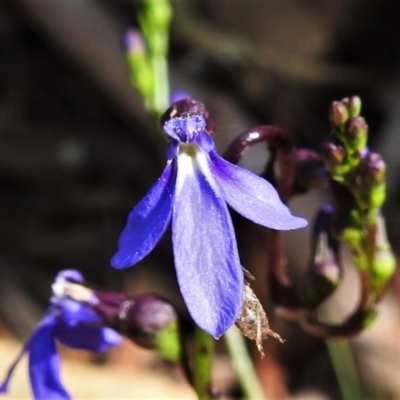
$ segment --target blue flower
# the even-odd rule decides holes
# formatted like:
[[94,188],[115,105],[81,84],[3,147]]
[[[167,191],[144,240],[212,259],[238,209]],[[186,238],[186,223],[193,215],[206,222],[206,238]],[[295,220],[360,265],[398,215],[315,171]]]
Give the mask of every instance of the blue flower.
[[81,274],[74,270],[66,270],[58,274],[53,285],[54,295],[51,300],[52,304],[44,317],[26,343],[18,356],[7,372],[6,378],[0,385],[0,394],[7,392],[9,383],[15,368],[25,353],[29,353],[29,371],[31,386],[35,400],[65,400],[72,399],[60,381],[60,361],[56,348],[56,340],[71,348],[101,352],[106,351],[111,347],[121,344],[122,338],[113,329],[100,327],[101,318],[86,306],[67,298],[62,293],[63,285],[68,279],[79,282],[83,280]]
[[235,235],[227,204],[242,215],[258,224],[277,230],[288,230],[303,227],[307,224],[305,220],[291,215],[290,211],[281,201],[273,186],[263,179],[246,170],[227,162],[217,154],[213,140],[206,131],[206,122],[203,115],[197,113],[176,116],[167,120],[162,127],[171,140],[167,152],[168,162],[160,178],[130,214],[126,226],[119,239],[119,250],[112,259],[111,263],[114,268],[125,268],[135,264],[144,258],[156,246],[172,219],[172,236],[175,265],[179,287],[189,311],[196,324],[205,331],[218,338],[236,321],[243,303],[244,283],[243,272],[239,258]]

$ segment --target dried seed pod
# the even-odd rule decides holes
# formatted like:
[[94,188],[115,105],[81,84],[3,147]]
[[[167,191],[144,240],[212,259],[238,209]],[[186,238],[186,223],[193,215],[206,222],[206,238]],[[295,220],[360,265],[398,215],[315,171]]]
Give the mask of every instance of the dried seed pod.
[[246,280],[244,291],[244,298],[241,312],[235,324],[243,335],[256,342],[256,345],[263,359],[264,355],[262,341],[269,336],[271,336],[283,343],[284,341],[279,334],[270,329],[268,319],[264,310],[259,300],[251,288],[249,283]]

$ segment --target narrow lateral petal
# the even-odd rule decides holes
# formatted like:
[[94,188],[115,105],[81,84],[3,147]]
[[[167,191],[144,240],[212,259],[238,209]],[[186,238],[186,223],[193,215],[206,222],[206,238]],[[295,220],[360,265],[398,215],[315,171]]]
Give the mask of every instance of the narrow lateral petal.
[[237,212],[254,222],[272,229],[281,230],[288,230],[300,228],[308,225],[305,219],[293,216],[287,206],[282,203],[274,187],[264,179],[256,175],[249,171],[228,162],[221,158],[217,153],[213,151],[208,154],[211,160],[210,166],[213,176],[217,183],[226,202]]
[[102,321],[101,317],[96,313],[87,305],[82,304],[72,299],[67,298],[62,300],[62,303],[57,306],[52,308],[57,312],[59,316],[58,318],[63,321],[64,326],[74,326],[80,323],[95,324],[99,325]]
[[[243,300],[243,274],[238,255],[236,240],[231,219],[225,203],[222,198],[217,195],[210,182],[198,169],[194,162],[193,158],[185,154],[179,154],[178,159],[178,173],[173,214],[172,233],[174,254],[177,276],[181,292],[190,313],[197,325],[205,331],[218,338],[235,322],[240,312]],[[203,158],[207,162],[204,155],[200,153],[197,157]]]
[[146,196],[132,211],[129,216],[127,224],[122,233],[119,240],[119,249],[112,259],[111,263],[113,267],[119,269],[128,267],[134,265],[146,256],[156,245],[165,231],[170,221],[172,213],[172,203],[174,195],[174,190],[176,178],[176,161],[174,160],[167,165],[159,179]]
[[100,352],[106,351],[111,347],[119,345],[123,342],[120,335],[112,329],[101,326],[102,321],[100,317],[92,311],[89,307],[70,300],[64,301],[61,314],[57,318],[56,325],[54,329],[54,334],[55,338],[65,345],[72,348]]
[[53,317],[47,317],[41,323],[32,336],[28,344],[29,350],[29,372],[33,393],[36,400],[52,399],[53,400],[71,400],[70,396],[63,386],[60,379],[60,360],[56,350],[54,338],[54,331],[55,321]]
[[122,344],[122,338],[113,330],[109,328],[103,328],[90,326],[80,323],[74,327],[68,326],[66,327],[61,324],[55,329],[55,338],[65,345],[74,349],[85,350],[96,352],[103,352],[108,351],[111,347]]

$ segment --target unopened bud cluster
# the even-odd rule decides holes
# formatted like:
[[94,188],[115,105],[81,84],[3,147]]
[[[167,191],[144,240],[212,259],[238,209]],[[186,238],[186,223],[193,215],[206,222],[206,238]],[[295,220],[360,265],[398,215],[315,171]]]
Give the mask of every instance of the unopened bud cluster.
[[379,154],[370,151],[367,146],[368,134],[368,126],[364,118],[360,116],[361,104],[359,97],[355,96],[331,103],[330,118],[332,126],[332,133],[331,138],[323,147],[322,152],[325,166],[331,177],[331,187],[335,200],[335,209],[332,220],[331,230],[337,239],[346,243],[350,246],[356,266],[361,270],[368,271],[371,280],[370,287],[380,293],[394,271],[395,265],[395,260],[386,237],[385,226],[380,210],[385,200],[386,192],[386,165]]
[[333,180],[343,184],[351,191],[360,212],[372,209],[376,210],[381,207],[385,199],[386,188],[385,184],[386,166],[379,154],[371,152],[367,147],[368,133],[368,126],[364,118],[359,115],[361,108],[361,100],[355,96],[351,98],[346,98],[339,102],[333,102],[331,107],[330,114],[332,126],[332,139],[323,145],[323,156],[326,167]]

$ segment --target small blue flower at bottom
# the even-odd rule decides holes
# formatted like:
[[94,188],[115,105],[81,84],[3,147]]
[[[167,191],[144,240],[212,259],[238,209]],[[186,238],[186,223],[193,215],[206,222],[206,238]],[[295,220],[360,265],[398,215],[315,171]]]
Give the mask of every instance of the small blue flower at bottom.
[[220,337],[237,319],[243,303],[244,283],[243,272],[239,258],[235,235],[227,204],[242,215],[258,224],[277,230],[288,230],[303,227],[308,224],[304,219],[293,216],[290,211],[282,202],[273,186],[265,180],[249,171],[227,162],[217,154],[213,140],[206,131],[206,122],[202,113],[181,115],[168,119],[162,127],[171,140],[167,150],[168,162],[160,178],[130,214],[126,226],[119,239],[119,249],[110,262],[114,268],[124,268],[134,265],[146,256],[156,246],[172,219],[172,237],[175,265],[179,287],[192,318],[198,326],[216,338]]
[[45,316],[25,344],[19,355],[9,369],[5,379],[0,385],[0,395],[6,393],[13,373],[18,363],[26,352],[29,356],[29,374],[33,395],[36,400],[68,400],[72,398],[62,384],[60,377],[60,360],[56,348],[56,340],[67,346],[76,349],[87,350],[95,352],[103,352],[122,343],[122,337],[111,328],[101,327],[101,318],[86,306],[65,297],[62,292],[63,285],[65,281],[83,282],[82,274],[75,270],[65,270],[58,274],[53,285],[54,296],[50,299],[52,304]]

